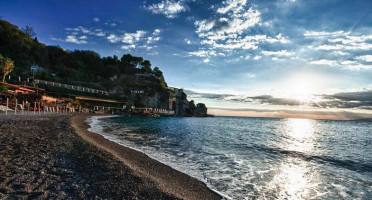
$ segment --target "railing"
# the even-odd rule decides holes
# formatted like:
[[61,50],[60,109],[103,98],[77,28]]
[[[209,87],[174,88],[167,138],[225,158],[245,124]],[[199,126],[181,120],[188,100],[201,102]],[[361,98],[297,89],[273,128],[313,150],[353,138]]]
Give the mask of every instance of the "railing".
[[138,111],[145,113],[149,113],[164,114],[169,114],[170,112],[170,111],[166,109],[154,108],[136,108],[133,110]]
[[107,91],[96,89],[85,87],[68,84],[56,82],[48,81],[37,79],[36,79],[33,81],[37,84],[41,83],[47,85],[55,87],[65,88],[74,90],[79,91],[80,91],[91,93],[102,94],[109,95],[113,93]]

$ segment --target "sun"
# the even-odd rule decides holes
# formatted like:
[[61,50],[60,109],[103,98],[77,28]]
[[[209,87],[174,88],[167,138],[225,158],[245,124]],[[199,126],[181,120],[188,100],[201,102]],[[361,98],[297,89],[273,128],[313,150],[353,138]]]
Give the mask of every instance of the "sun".
[[292,98],[302,101],[303,102],[305,102],[311,100],[312,94],[312,93],[314,90],[314,89],[313,85],[309,82],[305,80],[298,80],[294,82],[293,83],[288,89],[291,97]]
[[301,102],[309,102],[313,100],[314,98],[314,94],[319,88],[319,83],[320,83],[319,79],[310,75],[306,74],[298,74],[288,79],[285,84],[283,88],[288,98],[295,99]]

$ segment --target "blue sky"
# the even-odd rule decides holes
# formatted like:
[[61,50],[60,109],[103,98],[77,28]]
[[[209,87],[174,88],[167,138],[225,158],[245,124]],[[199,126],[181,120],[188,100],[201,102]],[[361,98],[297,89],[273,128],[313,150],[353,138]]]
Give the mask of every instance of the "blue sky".
[[[269,97],[282,100],[294,99],[305,103],[307,108],[314,108],[314,103],[331,102],[325,95],[352,93],[370,95],[372,86],[372,2],[367,0],[350,1],[342,0],[269,0],[250,1],[246,0],[216,0],[212,1],[192,0],[112,0],[108,1],[88,0],[61,1],[53,0],[13,0],[9,1],[4,0],[0,1],[0,17],[20,27],[29,26],[34,28],[40,41],[49,45],[58,45],[69,50],[84,49],[97,51],[102,56],[122,55],[128,53],[151,60],[152,64],[161,68],[169,85],[192,90],[188,95],[198,100],[207,102],[209,107],[255,109],[258,104],[266,109],[273,107],[291,109],[295,106],[268,101],[258,97]],[[371,101],[367,100],[362,106],[341,107],[339,103],[331,108],[340,109],[356,109],[366,112],[372,109]],[[363,99],[346,99],[334,98],[338,101],[352,101],[363,103]],[[327,105],[320,108],[329,108]]]

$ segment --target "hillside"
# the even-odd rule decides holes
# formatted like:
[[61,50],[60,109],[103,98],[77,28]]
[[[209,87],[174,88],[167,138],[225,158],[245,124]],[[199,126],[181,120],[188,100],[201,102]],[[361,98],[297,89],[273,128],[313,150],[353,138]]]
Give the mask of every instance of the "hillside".
[[[16,26],[4,20],[0,20],[0,52],[3,56],[8,57],[14,61],[14,70],[10,75],[13,77],[20,77],[24,78],[33,76],[37,79],[45,80],[50,82],[63,83],[103,90],[110,92],[109,98],[122,101],[140,108],[142,107],[163,109],[175,111],[175,115],[182,116],[206,116],[207,112],[206,106],[200,103],[195,105],[194,101],[188,101],[187,96],[182,89],[172,88],[168,88],[161,70],[157,67],[152,68],[150,60],[145,60],[141,57],[133,56],[129,54],[124,54],[120,59],[116,56],[102,57],[96,52],[87,50],[83,51],[79,50],[70,51],[57,46],[48,46],[39,42],[32,29],[21,30]],[[97,94],[93,95],[83,91],[75,91],[44,84],[36,85],[45,89],[51,94],[55,94],[73,96],[87,96],[106,98],[106,96]],[[33,65],[33,71],[30,70]]]
[[14,62],[15,68],[11,75],[20,76],[31,75],[31,65],[35,65],[40,67],[35,76],[37,78],[54,81],[62,81],[75,82],[80,84],[91,85],[104,89],[109,89],[120,83],[121,87],[131,87],[135,84],[134,80],[127,76],[120,75],[146,74],[155,78],[151,78],[144,84],[140,84],[152,88],[163,89],[167,86],[164,80],[162,73],[157,66],[152,70],[150,61],[128,54],[123,55],[120,59],[116,56],[110,57],[102,57],[97,53],[93,51],[84,51],[76,50],[72,51],[66,50],[58,46],[48,46],[39,42],[37,37],[32,37],[33,34],[24,32],[14,25],[4,20],[0,20],[0,52],[3,56],[11,58]]

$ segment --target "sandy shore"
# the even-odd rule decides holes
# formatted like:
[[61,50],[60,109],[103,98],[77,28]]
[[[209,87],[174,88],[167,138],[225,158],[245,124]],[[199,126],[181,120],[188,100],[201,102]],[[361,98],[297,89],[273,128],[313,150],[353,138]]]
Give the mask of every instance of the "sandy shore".
[[88,126],[84,121],[88,115],[79,115],[71,117],[70,115],[44,115],[8,116],[0,115],[0,199],[220,199],[220,197],[208,189],[203,183],[156,161],[139,152],[124,147],[111,142],[96,134],[87,131]]

